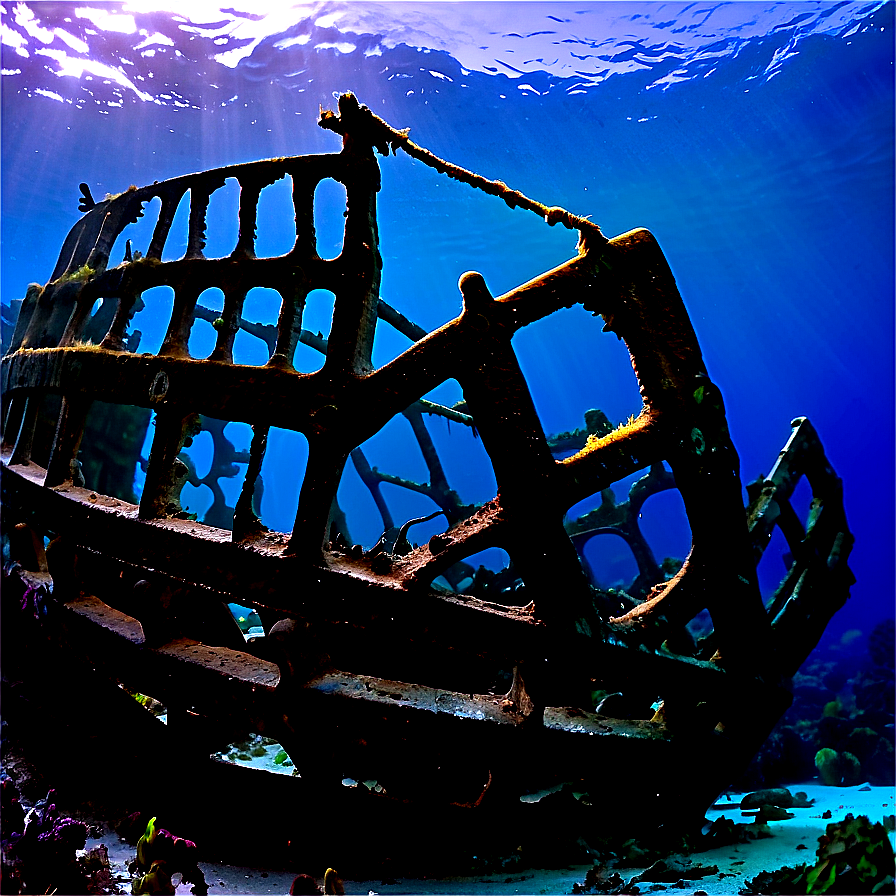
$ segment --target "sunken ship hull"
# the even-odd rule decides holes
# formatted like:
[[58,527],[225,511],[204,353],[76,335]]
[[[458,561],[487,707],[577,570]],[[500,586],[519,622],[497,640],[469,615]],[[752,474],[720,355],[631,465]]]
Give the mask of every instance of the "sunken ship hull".
[[[436,819],[454,818],[457,837],[518,840],[535,831],[675,829],[691,825],[749,762],[790,702],[788,683],[848,595],[850,537],[840,484],[809,421],[799,417],[767,477],[749,486],[746,509],[720,391],[708,376],[693,328],[662,250],[646,229],[607,239],[593,223],[438,159],[347,96],[319,124],[343,137],[342,152],[237,165],[163,181],[94,203],[88,193],[48,285],[28,291],[2,365],[3,417],[4,649],[52,695],[61,678],[121,716],[113,750],[79,703],[54,707],[50,730],[70,732],[72,760],[86,789],[102,787],[83,770],[93,751],[104,753],[106,789],[133,788],[132,799],[225,843],[312,844],[308,818],[359,829],[373,854],[400,829],[403,843],[424,846]],[[381,299],[376,204],[381,181],[375,151],[408,153],[443,174],[580,234],[576,257],[504,295],[493,298],[479,273],[461,277],[462,314],[429,334]],[[510,340],[520,328],[576,303],[593,312],[628,347],[644,405],[640,416],[613,430],[593,415],[586,429],[554,438],[543,432]],[[251,448],[237,459],[218,438],[211,477],[236,459],[247,465],[240,498],[199,522],[180,508],[180,489],[192,474],[180,453],[207,421],[241,421],[252,426]],[[270,532],[258,520],[256,490],[271,426],[304,434],[310,448],[292,532]],[[425,425],[430,416],[476,427],[499,485],[491,502],[466,506],[451,487]],[[638,529],[639,509],[650,494],[678,489],[692,532],[692,550],[677,573],[664,574]],[[360,446],[399,414],[408,419],[431,476],[429,483],[409,483],[370,467]],[[263,189],[291,177],[297,242],[283,257],[255,257],[256,214]],[[353,463],[382,513],[384,536],[372,550],[351,543],[335,496],[346,463]],[[608,531],[625,539],[638,563],[639,578],[622,594],[596,588],[581,557],[585,542]],[[397,528],[379,491],[384,482],[411,488],[431,498],[448,528],[417,548],[406,537],[413,520]],[[282,743],[299,774],[274,775],[210,758],[228,739],[250,730]],[[239,239],[230,257],[203,256],[208,199],[230,177],[240,182]],[[141,496],[103,489],[87,461],[139,450],[149,411],[155,423]],[[321,260],[315,245],[314,191],[328,177],[345,185],[347,204],[343,252]],[[168,331],[158,354],[138,353],[128,325],[143,292],[163,284],[175,290]],[[155,196],[162,207],[147,253],[108,267],[117,238]],[[755,569],[777,526],[790,548],[786,573],[774,596],[762,601]],[[510,555],[517,588],[494,587],[464,560],[492,546]],[[277,326],[250,325],[240,316],[246,293],[261,285],[283,297]],[[336,296],[328,337],[302,329],[302,308],[314,288]],[[408,350],[377,370],[370,360],[374,332],[386,324],[411,340]],[[234,336],[254,326],[271,351],[263,368],[233,363]],[[189,239],[184,258],[161,260],[175,212],[189,190]],[[197,319],[215,322],[216,348],[206,360],[191,359],[186,342]],[[265,636],[246,639],[227,607],[230,602],[256,609]],[[437,406],[423,397],[451,377],[463,388],[463,406]],[[129,444],[112,445],[102,419],[144,419]],[[320,371],[300,374],[292,364],[299,342],[325,353]],[[803,477],[814,493],[808,519],[800,519],[788,500]],[[149,694],[168,708],[164,726],[128,695]],[[609,488],[640,470],[626,502],[616,505]],[[220,314],[197,303],[209,286],[225,294]],[[571,521],[569,508],[600,493],[599,509]],[[237,833],[233,818],[253,806],[269,806]],[[693,637],[693,620],[707,612],[712,624]],[[594,693],[615,694],[595,708]]]

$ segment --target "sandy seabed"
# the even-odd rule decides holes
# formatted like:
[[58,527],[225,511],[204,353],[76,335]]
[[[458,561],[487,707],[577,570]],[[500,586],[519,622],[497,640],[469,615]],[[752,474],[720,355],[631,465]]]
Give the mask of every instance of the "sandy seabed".
[[[737,894],[747,880],[762,872],[805,863],[814,864],[817,841],[829,823],[841,821],[847,814],[866,815],[873,823],[893,814],[896,795],[894,787],[861,785],[850,787],[828,787],[815,781],[789,786],[792,793],[804,791],[814,803],[810,808],[792,808],[792,819],[769,822],[773,836],[701,852],[688,857],[694,866],[716,866],[718,870],[686,885],[640,883],[641,893],[669,890],[684,894]],[[582,884],[591,865],[580,865],[559,869],[531,869],[499,874],[431,879],[343,880],[345,894],[427,894],[565,894]],[[338,869],[342,845],[334,845],[334,855],[321,856],[320,868],[297,868],[288,872],[204,862],[198,863],[213,894],[287,894],[297,873],[313,875],[323,891],[323,877],[328,865]],[[123,892],[129,892],[127,865],[135,856],[135,848],[107,829],[102,837],[88,840],[87,848],[105,843],[114,875],[118,876]],[[740,824],[753,820],[739,808],[742,794],[733,792],[722,797],[705,815],[710,822],[722,816]],[[627,882],[646,869],[642,867],[619,868],[619,874]],[[190,893],[190,886],[182,883],[177,889],[177,895]],[[433,832],[433,848],[438,849],[438,834]],[[894,832],[889,835],[895,846]]]

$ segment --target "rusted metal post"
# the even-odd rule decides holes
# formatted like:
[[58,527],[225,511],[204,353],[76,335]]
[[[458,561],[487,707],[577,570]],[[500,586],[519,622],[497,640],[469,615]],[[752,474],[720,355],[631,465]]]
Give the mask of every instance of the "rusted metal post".
[[155,432],[147,468],[146,479],[140,503],[139,515],[141,519],[157,519],[181,512],[180,492],[188,472],[186,466],[176,458],[184,446],[192,441],[192,437],[198,433],[200,425],[197,414],[173,409],[160,409],[155,416]]
[[92,400],[84,395],[64,396],[62,404],[53,445],[50,455],[45,483],[45,487],[53,487],[72,480],[77,484],[83,484],[83,478],[80,473],[77,457]]

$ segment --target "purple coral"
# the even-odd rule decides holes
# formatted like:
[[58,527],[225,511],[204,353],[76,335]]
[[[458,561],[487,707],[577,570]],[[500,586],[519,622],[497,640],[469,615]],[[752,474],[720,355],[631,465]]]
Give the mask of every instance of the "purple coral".
[[53,818],[52,825],[49,831],[38,835],[38,842],[48,844],[53,843],[61,850],[79,850],[85,847],[88,834],[87,824],[68,817]]
[[70,817],[61,815],[52,801],[54,794],[52,789],[40,804],[32,809],[25,820],[23,833],[15,832],[4,844],[4,861],[11,868],[15,869],[18,880],[17,886],[24,892],[46,892],[53,888],[58,892],[83,892],[84,876],[76,857],[76,850],[84,848],[88,834],[87,825]]

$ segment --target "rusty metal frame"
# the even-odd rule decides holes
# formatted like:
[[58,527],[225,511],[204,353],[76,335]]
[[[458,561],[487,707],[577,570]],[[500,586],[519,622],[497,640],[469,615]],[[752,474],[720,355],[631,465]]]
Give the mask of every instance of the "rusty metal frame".
[[[236,165],[155,183],[91,205],[67,238],[51,281],[23,302],[12,345],[2,363],[4,414],[2,480],[5,527],[15,545],[5,577],[53,603],[47,629],[59,643],[76,641],[92,665],[186,713],[208,719],[207,732],[239,722],[281,739],[300,767],[337,782],[352,766],[347,746],[361,731],[391,775],[389,794],[417,800],[408,748],[390,762],[397,743],[423,745],[429,759],[472,741],[488,772],[488,793],[447,799],[464,805],[512,804],[534,777],[523,769],[533,755],[545,757],[541,778],[564,756],[585,780],[597,763],[639,761],[650,768],[656,815],[701,810],[758,748],[790,699],[785,686],[848,595],[850,546],[840,485],[808,420],[800,419],[770,475],[749,490],[751,506],[744,512],[737,454],[730,440],[720,391],[710,379],[675,280],[656,241],[645,229],[606,239],[594,224],[438,160],[346,95],[320,125],[343,136],[342,152]],[[409,152],[437,170],[581,233],[576,257],[497,298],[477,272],[461,277],[462,313],[429,334],[378,298],[381,269],[375,207],[381,180],[373,149]],[[373,494],[389,474],[373,474],[359,447],[396,415],[406,415],[426,455],[425,411],[475,425],[495,472],[498,494],[479,508],[461,504],[429,450],[430,484],[417,486],[447,515],[450,527],[421,546],[363,551],[341,538],[336,491],[349,456]],[[517,330],[575,303],[600,316],[628,348],[643,400],[642,414],[624,426],[589,438],[571,457],[555,461],[511,344]],[[78,450],[93,400],[155,410],[156,428],[139,507],[78,485]],[[246,477],[229,532],[183,517],[178,493],[189,472],[177,457],[197,427],[197,415],[253,426]],[[292,533],[266,531],[251,507],[271,425],[305,434],[310,452]],[[604,617],[574,543],[611,528],[633,546],[648,596],[619,617]],[[692,532],[692,550],[678,573],[665,582],[637,530],[637,509],[649,493],[673,486],[681,493]],[[521,608],[431,586],[435,579],[489,546],[505,548],[524,584],[530,604]],[[285,256],[255,257],[256,210],[262,189],[283,177],[292,178],[297,242]],[[283,297],[278,324],[256,332],[272,349],[264,367],[234,365],[232,351],[246,293],[257,285],[274,289]],[[164,344],[156,355],[129,351],[127,325],[141,293],[159,284],[174,287],[175,301]],[[230,257],[203,257],[208,199],[230,177],[240,184],[239,239]],[[327,177],[346,186],[345,244],[337,259],[320,259],[314,237],[314,190]],[[154,196],[163,203],[147,254],[107,268],[116,238]],[[755,568],[777,524],[795,559],[767,608],[759,593]],[[595,715],[588,694],[605,684],[664,704],[654,719]],[[224,293],[215,349],[207,361],[190,358],[187,343],[194,320],[216,314],[196,304],[201,291],[216,286]],[[620,510],[605,502],[592,518],[564,523],[568,508],[639,470],[649,470]],[[301,328],[305,298],[318,287],[336,295],[332,328],[325,341]],[[400,357],[375,370],[370,354],[378,320],[394,325],[415,341]],[[189,247],[181,260],[161,261],[174,212],[190,191]],[[706,608],[715,628],[692,656],[672,652],[669,639]],[[266,639],[247,646],[225,610],[227,601],[254,606],[266,622]],[[470,693],[481,670],[514,669],[507,696]],[[422,397],[451,377],[463,387],[464,411],[432,405]],[[299,374],[291,363],[300,340],[326,352],[320,371]],[[799,522],[788,501],[802,475],[815,493],[809,521]],[[111,323],[98,345],[82,343],[98,298]],[[59,402],[51,447],[35,449],[39,415]],[[308,743],[309,718],[344,734],[343,742]],[[47,558],[33,532],[54,539]],[[682,789],[688,770],[703,783]]]

